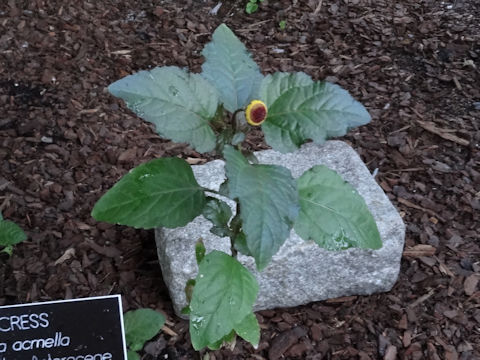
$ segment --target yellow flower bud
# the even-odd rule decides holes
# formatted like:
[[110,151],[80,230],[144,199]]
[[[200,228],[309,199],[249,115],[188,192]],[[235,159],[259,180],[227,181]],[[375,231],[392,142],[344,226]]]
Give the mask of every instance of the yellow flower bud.
[[258,100],[253,100],[247,107],[245,113],[246,119],[249,124],[253,126],[259,126],[267,117],[268,109],[267,111],[267,106],[262,101]]

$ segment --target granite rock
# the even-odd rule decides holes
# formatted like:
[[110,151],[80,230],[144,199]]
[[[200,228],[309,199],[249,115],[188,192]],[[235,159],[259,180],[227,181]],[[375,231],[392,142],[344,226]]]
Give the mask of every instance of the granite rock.
[[[259,295],[253,310],[269,309],[279,307],[290,307],[331,298],[353,295],[368,295],[378,292],[389,291],[397,280],[404,243],[405,227],[397,211],[372,176],[356,152],[346,143],[339,141],[327,141],[324,145],[306,144],[294,153],[283,154],[270,150],[255,153],[261,163],[282,165],[290,169],[295,179],[312,166],[322,164],[336,171],[363,196],[377,224],[383,244],[382,248],[378,250],[351,249],[335,252],[324,250],[311,241],[304,241],[292,230],[290,236],[266,268],[260,274],[256,271],[253,258],[239,255],[238,260],[248,268],[257,278],[259,285]],[[173,229],[160,228],[156,230],[156,242],[164,280],[168,288],[177,314],[186,304],[184,289],[187,280],[196,276],[197,268],[194,252],[194,244],[200,237],[204,241],[207,252],[216,249],[230,254],[229,238],[221,238],[209,232],[212,223],[200,216],[185,227]],[[204,165],[192,166],[199,185],[217,190],[225,178],[223,160],[217,160]]]

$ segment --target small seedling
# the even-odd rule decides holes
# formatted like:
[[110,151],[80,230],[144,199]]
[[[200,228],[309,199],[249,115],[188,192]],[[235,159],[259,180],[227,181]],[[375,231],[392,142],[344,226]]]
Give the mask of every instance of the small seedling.
[[285,20],[281,20],[279,23],[279,27],[281,31],[282,29],[282,31],[286,29],[287,22]]
[[27,239],[27,237],[23,230],[16,224],[12,221],[4,220],[2,215],[0,212],[0,244],[1,252],[6,252],[10,257],[13,251],[13,246]]
[[129,311],[124,314],[124,326],[128,360],[139,360],[140,356],[137,352],[143,349],[145,342],[149,340],[159,333],[165,322],[165,318],[164,315],[151,309],[139,309],[137,310]]
[[[287,239],[292,229],[305,241],[313,241],[325,249],[335,251],[351,248],[378,249],[382,244],[376,224],[363,199],[340,175],[324,166],[314,166],[295,180],[287,167],[258,164],[253,153],[244,150],[243,142],[250,129],[261,126],[266,141],[273,149],[283,153],[294,151],[310,139],[321,145],[327,138],[345,135],[348,129],[368,123],[371,117],[365,108],[346,91],[337,85],[314,80],[303,72],[290,73],[280,72],[264,76],[241,42],[226,25],[220,25],[214,32],[212,42],[206,45],[202,53],[205,58],[201,75],[173,66],[161,67],[148,71],[142,71],[119,80],[109,86],[109,92],[124,100],[129,108],[148,121],[154,123],[160,135],[175,141],[187,143],[199,153],[215,152],[225,159],[226,179],[219,190],[201,187],[194,176],[191,166],[184,160],[176,157],[154,159],[131,170],[96,203],[91,215],[97,220],[147,229],[162,227],[174,228],[185,226],[200,214],[212,223],[211,233],[230,238],[231,256],[219,251],[207,253],[201,241],[194,247],[199,269],[197,277],[187,282],[186,293],[189,304],[183,311],[190,316],[190,334],[193,347],[197,350],[207,347],[217,349],[224,343],[233,342],[236,334],[256,346],[260,338],[260,328],[252,309],[257,297],[258,285],[254,276],[236,258],[238,252],[254,258],[258,271],[263,270]],[[236,203],[235,213],[225,201],[229,199]]]
[[258,4],[259,2],[263,2],[265,0],[249,0],[249,1],[246,5],[245,9],[246,13],[250,14],[255,13],[258,9],[259,5]]

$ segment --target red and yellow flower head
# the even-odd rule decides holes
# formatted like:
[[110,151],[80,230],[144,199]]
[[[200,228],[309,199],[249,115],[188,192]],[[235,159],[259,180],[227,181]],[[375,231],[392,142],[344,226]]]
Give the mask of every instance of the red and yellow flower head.
[[266,104],[259,100],[252,100],[247,107],[245,113],[246,119],[249,124],[253,126],[258,126],[262,124],[267,117],[268,110]]

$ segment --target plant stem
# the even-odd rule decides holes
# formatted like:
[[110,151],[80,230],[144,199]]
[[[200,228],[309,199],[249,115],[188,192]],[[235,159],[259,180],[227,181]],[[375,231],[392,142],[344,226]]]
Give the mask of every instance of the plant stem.
[[238,253],[236,249],[235,249],[233,237],[235,236],[233,235],[231,236],[230,237],[231,251],[232,257],[235,258],[237,257],[237,253]]
[[237,130],[236,116],[238,113],[243,111],[243,109],[237,109],[232,115],[230,120],[232,127],[234,135],[235,134]]
[[236,213],[234,217],[230,223],[232,234],[230,237],[232,257],[236,258],[238,253],[236,249],[235,248],[234,240],[240,232],[241,227],[240,212],[240,205],[238,201],[236,203]]
[[216,194],[224,196],[218,191],[213,189],[211,189],[202,187],[202,191],[203,190],[207,192],[210,192]]
[[231,118],[231,122],[234,123],[236,119],[236,116],[238,113],[243,111],[243,109],[239,108],[241,109],[234,110],[236,111],[232,114]]

